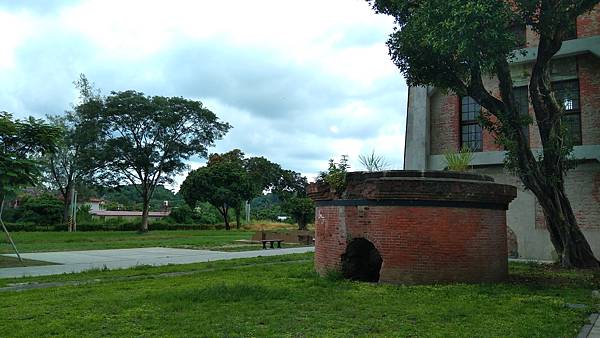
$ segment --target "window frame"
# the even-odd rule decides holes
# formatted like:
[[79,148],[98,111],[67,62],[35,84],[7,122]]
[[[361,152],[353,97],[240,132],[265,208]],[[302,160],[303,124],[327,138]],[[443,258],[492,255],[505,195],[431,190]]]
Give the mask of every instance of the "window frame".
[[[528,85],[523,85],[521,86],[517,86],[513,87],[513,94],[518,107],[519,105],[517,94],[517,91],[525,89],[524,91],[525,93],[525,97],[527,105],[526,110],[525,112],[520,111],[516,112],[521,116],[521,115],[525,115],[530,116],[529,110],[530,104],[529,92]],[[531,143],[530,142],[530,130],[529,125],[526,125],[521,127],[524,132],[526,136],[527,144]]]
[[[481,114],[482,108],[474,99],[469,96],[458,96],[459,106],[459,144],[461,149],[467,144],[472,152],[483,152],[483,129],[479,123],[477,119]],[[473,101],[479,108],[479,112],[476,114],[475,119],[467,120],[463,120],[463,114],[466,112],[462,109],[466,104],[462,100],[469,99]],[[478,139],[466,141],[470,144],[465,143],[463,129],[466,126],[477,126],[479,129],[479,137]],[[477,142],[479,146],[478,148],[474,148],[470,145],[474,142]],[[467,103],[466,105],[470,105],[473,103]],[[474,113],[476,112],[467,112],[470,113]]]
[[[571,138],[573,146],[578,146],[583,144],[583,134],[581,116],[581,100],[580,85],[579,78],[574,79],[562,80],[556,81],[552,81],[552,90],[556,98],[556,91],[555,84],[576,83],[577,92],[576,96],[577,104],[577,109],[566,110],[562,101],[560,103],[563,109],[563,114],[562,119],[566,116],[576,116],[578,120],[578,134],[579,138],[573,141],[572,136]],[[568,132],[571,134],[571,131]]]

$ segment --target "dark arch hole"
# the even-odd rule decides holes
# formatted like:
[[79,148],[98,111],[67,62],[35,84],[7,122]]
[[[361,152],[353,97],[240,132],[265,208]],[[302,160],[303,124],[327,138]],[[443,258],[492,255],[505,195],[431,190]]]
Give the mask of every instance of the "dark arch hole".
[[342,256],[342,273],[344,277],[348,279],[369,282],[378,282],[381,266],[383,261],[378,251],[371,242],[363,238],[355,238],[348,245],[346,251]]

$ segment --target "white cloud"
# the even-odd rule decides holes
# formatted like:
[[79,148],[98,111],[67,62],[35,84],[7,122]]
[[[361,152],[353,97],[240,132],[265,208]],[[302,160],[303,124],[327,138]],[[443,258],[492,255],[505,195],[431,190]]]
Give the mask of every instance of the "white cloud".
[[[105,94],[113,90],[137,89],[151,95],[182,96],[198,99],[235,128],[210,151],[222,152],[238,147],[251,156],[264,156],[289,168],[312,176],[326,168],[328,159],[350,154],[352,168],[361,169],[356,157],[374,150],[399,169],[402,165],[406,100],[406,84],[388,56],[385,42],[394,25],[391,18],[375,14],[364,0],[292,1],[270,0],[244,1],[217,1],[71,0],[52,3],[31,1],[0,3],[0,28],[3,32],[0,57],[0,110],[12,111],[19,116],[58,113],[67,109],[77,98],[72,83],[83,71]],[[192,169],[204,163],[201,158],[191,162]]]

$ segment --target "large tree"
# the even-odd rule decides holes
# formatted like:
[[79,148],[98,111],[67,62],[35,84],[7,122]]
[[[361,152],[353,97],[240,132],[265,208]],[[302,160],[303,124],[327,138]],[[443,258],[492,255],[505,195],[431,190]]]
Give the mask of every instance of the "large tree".
[[282,170],[277,180],[273,186],[272,191],[274,193],[279,197],[282,202],[282,207],[283,211],[290,215],[298,225],[298,230],[307,230],[307,226],[310,221],[314,220],[315,210],[314,203],[306,194],[306,189],[308,185],[307,179],[299,173],[291,170]]
[[36,159],[54,150],[61,133],[61,129],[48,125],[40,120],[29,117],[28,121],[14,120],[11,114],[0,111],[0,223],[13,247],[16,248],[2,220],[2,212],[6,198],[15,196],[18,189],[24,186],[32,186],[36,185],[41,174],[40,165]]
[[[526,188],[533,192],[543,209],[550,238],[563,265],[567,267],[598,268],[600,264],[579,228],[564,187],[564,175],[571,165],[569,158],[572,148],[563,119],[564,110],[553,89],[550,74],[550,67],[553,56],[559,51],[571,25],[579,15],[584,14],[598,4],[599,0],[368,0],[377,12],[393,16],[397,25],[388,42],[390,56],[411,86],[432,86],[464,96],[470,96],[485,108],[482,121],[485,128],[496,134],[497,140],[507,151],[507,163],[514,169]],[[522,41],[515,37],[511,28],[517,25],[528,25],[540,36],[529,83],[529,92],[541,140],[542,150],[538,157],[532,151],[523,128],[532,121],[519,115],[510,69],[510,60],[523,50],[515,52]],[[498,79],[497,94],[484,85],[486,78],[491,76]]]
[[182,184],[180,190],[181,194],[190,207],[195,208],[198,202],[207,202],[216,207],[223,218],[226,230],[230,230],[229,217],[229,210],[240,206],[243,201],[250,199],[253,195],[253,185],[246,170],[240,161],[235,158],[229,159],[220,155],[215,156],[211,155],[211,161],[204,167],[199,168],[190,172]]
[[134,186],[142,199],[142,222],[140,228],[141,232],[148,231],[148,223],[149,201],[158,185],[172,182],[173,176],[182,172],[188,167],[185,161],[192,156],[207,157],[207,147],[212,145],[229,130],[230,124],[219,121],[217,116],[199,101],[177,97],[147,96],[139,91],[112,92],[108,97],[101,100],[101,109],[84,112],[85,122],[95,123],[101,131],[96,161],[102,164],[98,172],[103,174],[101,178],[113,184],[127,183]]
[[53,188],[57,189],[63,198],[63,221],[67,222],[71,208],[70,204],[77,184],[81,185],[95,168],[96,163],[91,159],[95,156],[99,129],[93,121],[86,121],[83,116],[96,114],[101,108],[101,102],[99,94],[82,73],[79,79],[74,83],[80,93],[79,102],[69,111],[62,115],[48,116],[51,124],[63,130],[63,135],[56,150],[47,156],[45,168],[46,180]]

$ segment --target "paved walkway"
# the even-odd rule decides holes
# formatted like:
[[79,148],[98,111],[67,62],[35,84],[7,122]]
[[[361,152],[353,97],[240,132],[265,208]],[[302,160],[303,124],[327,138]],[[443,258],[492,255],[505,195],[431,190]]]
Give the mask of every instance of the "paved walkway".
[[599,314],[595,313],[597,314],[592,314],[589,319],[590,323],[591,324],[584,325],[584,326],[581,330],[577,338],[600,338],[600,323]]
[[[306,247],[249,251],[235,252],[223,252],[215,251],[155,247],[147,248],[100,250],[58,252],[26,253],[21,254],[22,258],[62,264],[58,265],[5,268],[0,269],[0,278],[52,275],[75,272],[80,272],[92,269],[118,269],[134,267],[140,265],[151,265],[156,266],[172,264],[183,264],[242,258],[249,258],[263,256],[274,256],[298,253],[313,252],[315,247]],[[16,255],[5,255],[14,257]]]

